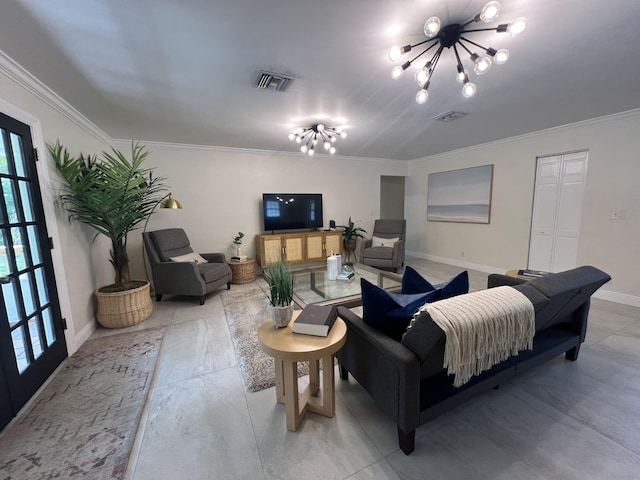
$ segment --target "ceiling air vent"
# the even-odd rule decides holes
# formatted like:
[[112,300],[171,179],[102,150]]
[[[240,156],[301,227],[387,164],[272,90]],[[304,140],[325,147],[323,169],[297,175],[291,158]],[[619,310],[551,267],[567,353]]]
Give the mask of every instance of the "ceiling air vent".
[[286,74],[263,71],[259,71],[256,80],[255,86],[260,89],[266,89],[278,91],[285,91],[294,79],[294,77]]
[[436,116],[432,117],[433,120],[443,121],[444,122],[450,122],[463,117],[467,115],[467,113],[451,111],[450,111],[443,113]]

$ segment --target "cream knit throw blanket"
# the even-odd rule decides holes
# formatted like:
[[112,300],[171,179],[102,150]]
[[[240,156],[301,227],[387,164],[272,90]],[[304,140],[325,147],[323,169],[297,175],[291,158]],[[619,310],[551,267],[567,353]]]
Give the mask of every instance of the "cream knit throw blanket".
[[447,368],[449,374],[454,374],[454,386],[458,387],[464,384],[473,376],[479,374],[524,349],[532,350],[535,331],[535,316],[533,304],[523,294],[509,286],[501,286],[454,297],[425,305],[419,311],[426,309],[432,319],[446,333],[446,342],[443,367]]

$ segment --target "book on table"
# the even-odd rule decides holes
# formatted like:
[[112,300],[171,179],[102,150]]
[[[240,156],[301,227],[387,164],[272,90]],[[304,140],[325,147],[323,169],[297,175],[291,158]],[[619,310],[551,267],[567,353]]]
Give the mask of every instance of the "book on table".
[[310,304],[303,309],[294,322],[293,327],[293,332],[298,333],[325,337],[327,336],[337,317],[337,306],[321,305]]
[[242,254],[240,255],[236,255],[231,257],[232,260],[239,261],[247,261],[248,259],[247,255],[246,254]]
[[522,276],[533,277],[541,277],[547,275],[552,272],[550,272],[533,270],[528,269],[518,270],[518,275]]
[[340,281],[345,281],[349,282],[353,280],[355,278],[355,274],[352,272],[342,271],[337,275],[336,279]]

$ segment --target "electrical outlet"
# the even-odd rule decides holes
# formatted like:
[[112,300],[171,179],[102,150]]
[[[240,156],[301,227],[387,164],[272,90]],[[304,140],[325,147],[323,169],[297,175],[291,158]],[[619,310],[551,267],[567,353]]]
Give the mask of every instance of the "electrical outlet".
[[610,219],[614,220],[624,220],[626,216],[626,210],[622,209],[617,209],[612,211]]

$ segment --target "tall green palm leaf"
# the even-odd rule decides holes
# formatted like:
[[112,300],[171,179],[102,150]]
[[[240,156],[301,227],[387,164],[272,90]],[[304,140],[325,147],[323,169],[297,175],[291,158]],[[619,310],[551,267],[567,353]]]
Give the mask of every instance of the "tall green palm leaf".
[[137,142],[132,142],[130,161],[121,152],[113,148],[111,153],[102,151],[102,159],[98,160],[96,156],[87,156],[80,154],[76,159],[57,141],[55,145],[47,145],[48,151],[64,180],[63,191],[58,198],[69,214],[69,218],[88,225],[111,240],[112,246],[110,260],[115,270],[115,285],[125,287],[131,282],[127,249],[127,234],[138,227],[150,215],[166,190],[163,177],[153,177],[153,169],[141,167],[149,152]]

